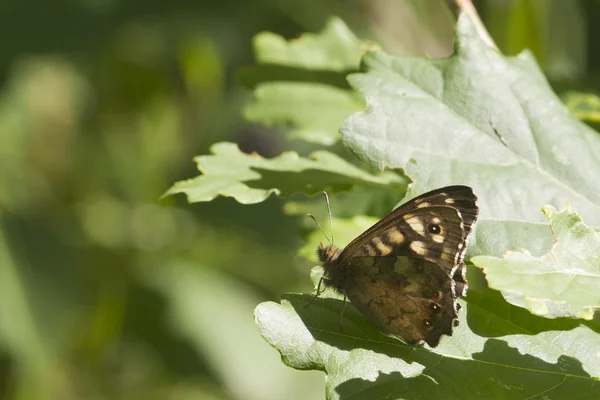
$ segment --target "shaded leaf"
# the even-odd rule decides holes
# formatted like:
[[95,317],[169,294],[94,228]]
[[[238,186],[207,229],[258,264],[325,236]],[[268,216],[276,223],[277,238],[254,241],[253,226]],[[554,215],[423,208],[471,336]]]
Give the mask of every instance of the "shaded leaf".
[[[380,216],[389,212],[405,194],[408,181],[401,186],[397,187],[368,188],[361,186],[356,186],[352,191],[340,193],[330,198],[332,215],[336,218],[348,218],[358,215]],[[327,210],[323,196],[315,196],[311,198],[301,201],[290,201],[285,204],[284,208],[284,212],[289,215],[305,215],[309,213],[324,219],[328,217]],[[311,230],[315,227],[313,222],[310,225]],[[334,231],[340,229],[334,225]]]
[[540,257],[534,257],[528,251],[518,252],[509,252],[502,258],[487,256],[479,256],[471,259],[474,264],[483,269],[490,287],[502,291],[506,300],[513,304],[526,308],[535,314],[551,318],[565,316],[588,319],[592,319],[596,308],[600,308],[600,294],[597,290],[600,286],[600,239],[596,231],[586,226],[578,215],[568,206],[558,213],[552,206],[544,207],[544,212],[551,222],[551,227],[557,241],[552,250]]
[[[367,226],[360,223],[356,224],[351,219],[355,217],[367,219],[371,216],[379,217],[388,213],[397,203],[398,199],[402,198],[406,191],[406,181],[402,186],[376,187],[355,186],[350,192],[342,192],[330,197],[330,207],[328,211],[323,195],[316,195],[309,199],[294,200],[286,202],[283,209],[284,213],[291,215],[302,216],[299,220],[301,233],[306,240],[299,252],[301,256],[313,261],[317,261],[316,254],[316,247],[319,243],[327,240],[307,214],[311,214],[323,225],[328,225],[329,210],[333,217],[333,230],[336,243],[347,243],[371,225]],[[322,226],[329,237],[329,226]],[[376,222],[378,218],[372,218],[371,226]]]
[[224,142],[213,145],[211,149],[212,155],[195,157],[195,160],[202,175],[192,179],[175,183],[165,194],[185,193],[189,202],[209,201],[218,196],[232,197],[242,204],[251,204],[263,201],[273,193],[284,197],[296,193],[312,194],[326,189],[335,192],[349,189],[354,185],[360,185],[376,187],[387,186],[391,187],[402,185],[403,179],[393,172],[387,172],[377,175],[370,174],[356,167],[334,154],[326,151],[317,151],[308,158],[300,157],[296,152],[286,152],[273,159],[266,159],[254,154],[250,155],[241,152],[236,144]]
[[351,91],[316,83],[277,82],[275,83],[264,83],[255,89],[253,101],[244,109],[244,116],[247,120],[260,123],[268,126],[289,128],[288,137],[292,139],[300,139],[325,145],[331,145],[339,139],[339,129],[345,119],[352,114],[364,109],[362,98]]
[[[376,223],[379,219],[360,215],[349,219],[333,219],[333,224],[335,235],[335,243],[348,243],[360,234]],[[318,263],[317,250],[319,243],[327,241],[320,230],[315,230],[309,234],[309,235],[303,246],[299,249],[298,254],[306,259]]]
[[242,69],[239,74],[240,80],[255,89],[253,99],[244,110],[245,119],[269,126],[289,129],[289,137],[327,145],[335,143],[339,138],[339,129],[342,123],[349,115],[364,109],[364,101],[349,86],[346,80],[347,74],[358,70],[361,56],[365,48],[373,45],[359,41],[340,19],[332,18],[320,34],[304,34],[299,38],[288,42],[281,36],[271,33],[260,33],[254,39],[254,48],[257,65]]

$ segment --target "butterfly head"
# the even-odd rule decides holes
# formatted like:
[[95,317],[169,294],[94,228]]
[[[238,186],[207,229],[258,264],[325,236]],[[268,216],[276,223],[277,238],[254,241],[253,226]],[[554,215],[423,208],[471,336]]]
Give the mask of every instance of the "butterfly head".
[[326,202],[328,213],[330,227],[331,233],[331,238],[329,238],[316,219],[312,214],[308,214],[309,217],[313,219],[313,220],[326,238],[328,239],[329,243],[327,246],[322,243],[320,243],[317,250],[317,254],[320,261],[326,265],[333,264],[337,259],[341,252],[341,250],[334,246],[333,223],[329,199],[327,192],[323,192]]
[[326,264],[330,264],[336,261],[338,257],[341,252],[340,249],[332,245],[325,245],[322,243],[320,243],[317,249],[317,253],[318,257],[321,262]]
[[346,282],[345,280],[348,276],[348,274],[344,272],[344,266],[339,263],[339,255],[342,253],[340,249],[332,245],[325,245],[321,242],[317,249],[317,254],[322,264],[324,272],[323,281],[327,286],[331,287],[341,293],[345,293]]

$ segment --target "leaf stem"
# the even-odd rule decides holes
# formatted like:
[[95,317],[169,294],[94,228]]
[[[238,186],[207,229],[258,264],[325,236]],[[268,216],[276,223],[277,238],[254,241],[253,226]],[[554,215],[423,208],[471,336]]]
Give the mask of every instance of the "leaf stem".
[[471,0],[454,0],[458,8],[463,12],[469,16],[475,25],[476,28],[479,35],[482,39],[485,42],[491,47],[498,50],[497,46],[484,25],[480,18],[478,13]]

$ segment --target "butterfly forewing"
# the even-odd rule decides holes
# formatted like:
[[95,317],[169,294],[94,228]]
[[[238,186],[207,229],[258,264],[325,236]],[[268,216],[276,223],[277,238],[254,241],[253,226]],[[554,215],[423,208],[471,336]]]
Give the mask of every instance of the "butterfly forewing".
[[459,212],[463,221],[463,226],[464,234],[463,243],[457,257],[457,265],[453,275],[455,296],[466,296],[467,285],[466,276],[466,267],[463,262],[463,260],[467,247],[467,241],[473,225],[478,216],[477,198],[470,187],[457,185],[458,186],[451,186],[435,190],[413,199],[418,207],[423,207],[424,202],[433,205],[442,204],[454,206]]
[[[416,212],[420,215],[427,215],[426,210],[436,206],[440,206],[447,207],[456,211],[461,218],[462,232],[462,239],[459,247],[463,250],[458,252],[458,262],[461,262],[466,248],[466,241],[478,214],[478,208],[476,204],[477,198],[470,187],[458,185],[456,186],[449,186],[431,191],[414,198],[400,206],[351,242],[344,250],[340,256],[341,261],[348,261],[361,246],[371,240],[377,237],[384,231],[405,220],[411,220],[411,215]],[[418,229],[423,222],[417,219],[413,227]],[[455,229],[451,232],[457,233]]]
[[456,209],[444,206],[433,206],[425,208],[418,208],[406,213],[400,214],[394,219],[380,222],[359,237],[346,247],[340,256],[340,262],[351,262],[352,258],[366,256],[377,257],[410,256],[434,262],[450,276],[454,273],[454,268],[457,264],[457,254],[464,241],[464,237],[461,218]]

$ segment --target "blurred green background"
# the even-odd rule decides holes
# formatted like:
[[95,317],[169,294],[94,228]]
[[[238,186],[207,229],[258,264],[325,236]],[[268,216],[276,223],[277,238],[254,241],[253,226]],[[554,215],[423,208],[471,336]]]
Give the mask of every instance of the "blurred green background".
[[[451,54],[455,4],[444,0],[255,0],[188,1],[62,0],[39,2],[9,0],[0,5],[0,216],[0,399],[307,399],[324,397],[323,373],[294,371],[281,364],[278,354],[261,339],[253,323],[252,311],[260,301],[275,300],[285,291],[312,291],[308,274],[312,265],[295,254],[301,242],[301,217],[284,215],[284,200],[272,198],[259,205],[243,206],[227,198],[188,206],[183,196],[158,199],[175,181],[197,176],[192,157],[207,153],[209,145],[222,140],[238,142],[242,150],[270,157],[290,148],[306,155],[311,148],[286,140],[280,131],[244,122],[240,111],[253,93],[236,82],[236,69],[253,63],[251,38],[260,31],[272,31],[291,39],[306,31],[318,32],[332,14],[341,17],[359,37],[376,41],[393,54],[438,57]],[[508,55],[530,47],[560,96],[573,89],[597,95],[600,84],[600,23],[600,0],[481,0],[474,3],[499,48]]]

